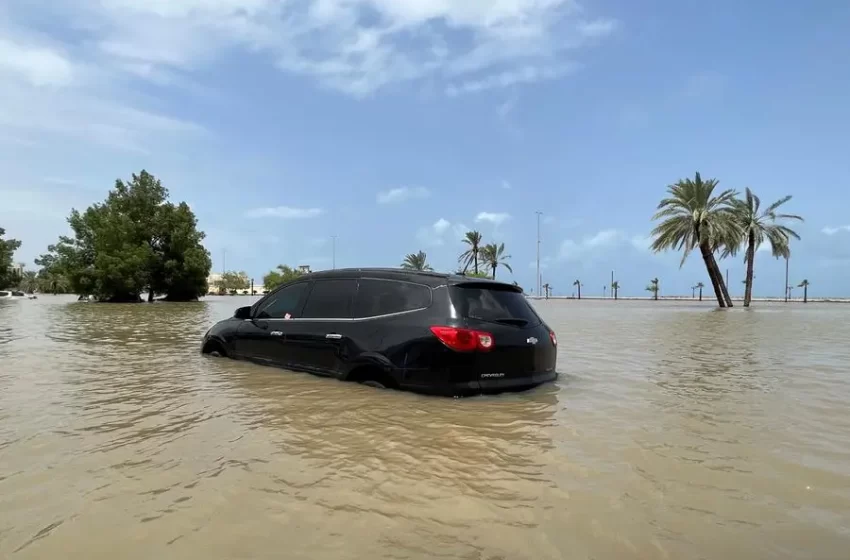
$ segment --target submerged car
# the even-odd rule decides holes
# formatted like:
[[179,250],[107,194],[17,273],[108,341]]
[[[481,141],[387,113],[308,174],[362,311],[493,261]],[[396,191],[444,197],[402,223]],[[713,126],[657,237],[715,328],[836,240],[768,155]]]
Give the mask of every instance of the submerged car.
[[216,324],[207,331],[200,346],[203,354],[239,359],[361,383],[374,387],[403,389],[423,393],[454,396],[528,389],[556,379],[557,336],[539,316],[516,285],[460,275],[392,269],[363,269],[340,269],[310,273],[277,288],[251,306],[238,308],[232,317]]

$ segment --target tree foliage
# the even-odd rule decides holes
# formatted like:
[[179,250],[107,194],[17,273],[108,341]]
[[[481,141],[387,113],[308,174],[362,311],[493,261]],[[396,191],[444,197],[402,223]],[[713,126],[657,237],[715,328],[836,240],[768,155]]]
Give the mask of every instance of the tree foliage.
[[513,273],[511,266],[505,261],[511,258],[511,255],[505,254],[505,243],[498,244],[492,243],[481,248],[480,255],[486,266],[491,272],[493,280],[496,278],[496,272],[499,265],[503,266],[512,273]]
[[427,254],[421,250],[417,253],[413,253],[406,255],[400,266],[405,269],[420,271],[432,271],[433,269],[427,262]]
[[205,235],[197,229],[197,220],[186,203],[175,204],[168,201],[169,193],[154,176],[142,170],[140,174],[133,174],[129,183],[118,179],[104,202],[94,204],[83,212],[73,209],[67,221],[74,235],[60,237],[59,242],[49,247],[48,252],[37,260],[45,275],[62,275],[74,293],[92,295],[102,301],[138,301],[142,292],[149,291],[149,300],[156,294],[164,294],[168,300],[185,301],[195,299],[207,292],[207,277],[211,268],[211,258],[201,243]]
[[7,285],[18,282],[17,276],[13,274],[12,270],[14,253],[21,246],[21,242],[15,239],[4,240],[5,230],[0,226],[0,289],[7,287]]
[[220,279],[215,282],[215,288],[222,294],[233,293],[239,290],[247,290],[250,286],[250,279],[245,271],[226,271],[221,275]]
[[280,285],[295,279],[303,275],[301,271],[296,268],[293,268],[287,265],[278,265],[277,270],[272,270],[262,278],[265,291],[270,291]]
[[731,235],[723,245],[723,256],[735,255],[739,249],[746,248],[745,261],[746,267],[744,306],[750,306],[754,275],[754,262],[757,250],[765,241],[769,242],[773,256],[777,258],[790,258],[790,241],[792,237],[799,240],[800,236],[793,230],[777,222],[784,220],[792,220],[803,221],[802,216],[777,213],[778,208],[790,200],[791,196],[786,196],[778,200],[763,210],[761,208],[761,199],[746,187],[745,198],[732,200],[733,217],[738,226],[731,231]]
[[717,195],[713,194],[718,183],[716,179],[703,180],[698,172],[693,179],[682,179],[668,187],[668,197],[660,202],[653,220],[662,220],[651,233],[655,239],[650,247],[656,252],[670,249],[683,251],[682,266],[693,249],[700,250],[720,307],[732,307],[732,302],[716,261],[714,253],[730,240],[740,237],[740,228],[734,217],[733,203],[736,193],[732,190],[726,190]]
[[468,270],[471,264],[473,266],[473,270],[476,275],[479,273],[479,259],[482,246],[482,236],[480,232],[476,231],[468,231],[462,240],[469,248],[459,256],[459,262],[463,267],[464,272]]

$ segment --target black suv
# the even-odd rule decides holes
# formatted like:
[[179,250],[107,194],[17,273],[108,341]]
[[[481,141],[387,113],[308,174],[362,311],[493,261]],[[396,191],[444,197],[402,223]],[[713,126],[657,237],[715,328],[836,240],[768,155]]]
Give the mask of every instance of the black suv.
[[363,269],[341,269],[310,273],[277,288],[250,307],[239,307],[232,318],[217,323],[203,336],[202,353],[230,357],[382,387],[453,396],[526,389],[556,379],[557,336],[536,313],[517,286],[496,281],[456,275],[398,269]]

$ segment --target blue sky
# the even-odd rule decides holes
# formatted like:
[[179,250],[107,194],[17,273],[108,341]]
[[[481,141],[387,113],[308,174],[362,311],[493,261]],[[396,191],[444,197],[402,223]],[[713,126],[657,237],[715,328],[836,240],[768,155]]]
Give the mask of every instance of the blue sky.
[[[812,295],[850,295],[850,151],[845,133],[850,127],[850,3],[836,1],[813,2],[488,0],[5,0],[0,7],[0,226],[24,243],[16,259],[29,263],[64,231],[68,210],[103,199],[114,180],[144,168],[160,177],[175,199],[192,204],[217,268],[240,269],[257,278],[279,263],[330,268],[334,234],[337,266],[397,266],[406,253],[425,250],[436,269],[454,269],[463,231],[479,228],[487,241],[505,242],[517,282],[534,287],[537,210],[542,211],[542,274],[558,293],[572,293],[572,280],[580,277],[587,293],[601,292],[613,268],[625,294],[642,295],[649,278],[660,277],[663,293],[687,293],[697,281],[709,282],[698,257],[679,268],[679,255],[647,252],[650,218],[667,184],[698,171],[728,188],[750,187],[767,202],[792,193],[787,210],[805,216],[791,261],[791,282],[810,279]],[[755,295],[782,294],[784,263],[759,253]],[[742,292],[743,263],[738,259],[720,264],[730,270],[732,292]]]

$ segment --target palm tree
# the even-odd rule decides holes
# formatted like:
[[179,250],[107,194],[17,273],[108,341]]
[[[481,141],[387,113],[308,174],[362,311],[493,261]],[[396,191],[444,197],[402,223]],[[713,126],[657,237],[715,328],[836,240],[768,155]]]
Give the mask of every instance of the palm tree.
[[19,289],[24,292],[29,293],[35,292],[38,288],[39,284],[36,271],[25,271],[22,275],[19,282]]
[[695,297],[696,286],[692,286],[692,299],[695,299],[696,295]]
[[573,284],[573,285],[577,287],[578,297],[579,301],[581,298],[581,283],[579,279],[576,279]]
[[470,247],[460,255],[459,262],[464,266],[463,270],[466,271],[472,263],[473,269],[476,274],[479,272],[479,256],[481,252],[481,248],[482,236],[480,232],[476,231],[468,231],[462,241]]
[[620,286],[618,281],[614,281],[612,284],[611,288],[613,293],[614,299],[617,300],[618,298],[618,293]]
[[696,286],[696,287],[699,291],[699,301],[702,301],[703,298],[702,293],[704,286],[705,285],[701,282],[699,282]]
[[544,291],[545,295],[545,299],[547,299],[549,298],[550,290],[550,284],[546,283],[547,284],[543,284]]
[[779,220],[803,220],[801,216],[786,214],[777,214],[776,210],[791,199],[790,195],[779,199],[761,212],[760,207],[760,199],[750,189],[746,187],[744,200],[738,199],[733,202],[734,217],[738,225],[737,231],[724,246],[723,256],[730,255],[735,255],[741,246],[746,246],[745,262],[747,266],[745,285],[744,306],[749,307],[752,296],[754,261],[756,251],[765,240],[769,241],[773,256],[777,258],[783,257],[787,259],[790,255],[790,237],[800,239],[799,235],[788,227],[775,223]]
[[805,278],[798,286],[798,287],[802,287],[804,290],[803,302],[807,304],[807,290],[809,285],[809,281]]
[[659,278],[655,278],[650,281],[650,284],[646,288],[646,290],[653,293],[653,299],[657,301],[658,300],[659,284]]
[[715,179],[702,180],[698,172],[694,179],[683,179],[668,187],[669,196],[660,202],[653,220],[664,220],[651,231],[655,238],[650,248],[655,252],[671,249],[684,250],[680,268],[694,248],[700,250],[720,307],[732,307],[732,302],[713,252],[726,241],[733,238],[737,235],[740,228],[735,220],[732,208],[735,192],[730,188],[713,197],[714,190],[719,182]]
[[488,244],[480,249],[481,257],[484,262],[491,271],[493,280],[496,278],[496,271],[499,265],[501,265],[508,269],[511,273],[513,272],[511,266],[504,261],[511,258],[511,255],[504,255],[505,246],[504,243],[498,245],[494,244]]
[[421,271],[432,271],[433,269],[427,262],[427,257],[426,253],[420,250],[418,253],[412,253],[405,256],[404,260],[400,266],[405,269]]

